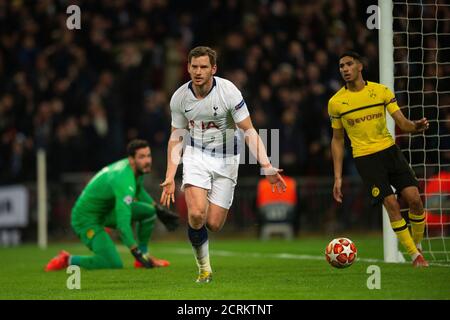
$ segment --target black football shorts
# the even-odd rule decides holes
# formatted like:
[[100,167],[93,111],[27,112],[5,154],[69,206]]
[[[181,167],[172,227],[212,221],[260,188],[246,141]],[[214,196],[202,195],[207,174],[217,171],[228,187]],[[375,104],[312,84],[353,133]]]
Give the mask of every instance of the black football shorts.
[[409,165],[406,159],[396,144],[393,146],[373,154],[354,158],[356,167],[366,187],[373,206],[382,201],[386,197],[394,193],[391,186],[395,188],[396,192],[400,193],[405,187],[414,186],[418,187],[418,181],[414,172]]

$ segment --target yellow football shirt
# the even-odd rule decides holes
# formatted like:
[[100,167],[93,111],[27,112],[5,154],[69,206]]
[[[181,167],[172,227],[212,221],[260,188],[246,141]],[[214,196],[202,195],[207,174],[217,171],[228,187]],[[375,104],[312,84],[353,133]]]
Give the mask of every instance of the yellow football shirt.
[[350,139],[353,152],[353,157],[358,157],[371,154],[385,149],[391,146],[395,143],[386,126],[386,108],[390,115],[400,109],[391,90],[385,86],[374,82],[367,82],[363,90],[357,92],[353,92],[344,87],[339,90],[329,101],[328,106],[328,111],[331,121],[332,128],[339,129],[344,128]]

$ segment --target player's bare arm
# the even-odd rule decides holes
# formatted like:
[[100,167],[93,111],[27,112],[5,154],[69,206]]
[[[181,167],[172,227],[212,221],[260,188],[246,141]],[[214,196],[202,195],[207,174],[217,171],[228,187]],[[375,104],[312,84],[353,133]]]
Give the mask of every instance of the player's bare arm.
[[183,129],[179,129],[172,127],[171,130],[171,135],[169,139],[168,145],[167,158],[167,163],[166,176],[164,182],[159,185],[163,188],[161,196],[160,203],[165,206],[170,207],[170,203],[175,203],[175,177],[179,163],[180,163],[182,146],[183,141],[180,132],[184,131]]
[[272,185],[272,191],[284,192],[286,189],[286,184],[284,180],[281,176],[282,169],[273,168],[267,155],[265,147],[260,137],[254,128],[250,117],[248,117],[237,124],[238,128],[239,128],[245,132],[245,140],[251,152],[263,169],[264,173],[269,181]]
[[338,129],[333,128],[333,135],[331,143],[331,150],[333,159],[334,177],[333,197],[337,202],[342,203],[342,197],[343,197],[341,189],[342,185],[342,172],[344,153],[344,128]]
[[429,123],[427,119],[425,118],[419,119],[421,120],[412,121],[406,118],[403,114],[401,110],[398,110],[392,114],[392,116],[397,126],[404,132],[408,133],[412,133],[421,132],[427,130],[429,127]]

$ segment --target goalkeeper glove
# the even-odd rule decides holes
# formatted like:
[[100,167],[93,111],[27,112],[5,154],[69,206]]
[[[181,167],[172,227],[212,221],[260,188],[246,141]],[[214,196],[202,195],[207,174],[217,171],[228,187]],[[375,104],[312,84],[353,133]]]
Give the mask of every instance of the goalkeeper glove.
[[135,259],[138,261],[146,268],[153,268],[154,266],[152,262],[144,256],[144,254],[136,247],[132,249],[131,250],[132,255],[136,258]]
[[174,231],[179,225],[179,218],[178,214],[161,205],[162,204],[155,203],[155,205],[156,213],[159,219],[165,226],[169,231]]

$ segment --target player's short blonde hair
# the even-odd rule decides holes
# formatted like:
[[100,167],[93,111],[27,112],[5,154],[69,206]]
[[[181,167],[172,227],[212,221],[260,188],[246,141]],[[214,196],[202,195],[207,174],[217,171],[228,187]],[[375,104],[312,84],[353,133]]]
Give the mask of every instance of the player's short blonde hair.
[[190,51],[188,55],[188,63],[191,63],[192,58],[195,57],[208,56],[211,64],[212,66],[216,65],[217,58],[217,54],[216,51],[206,46],[197,46]]

